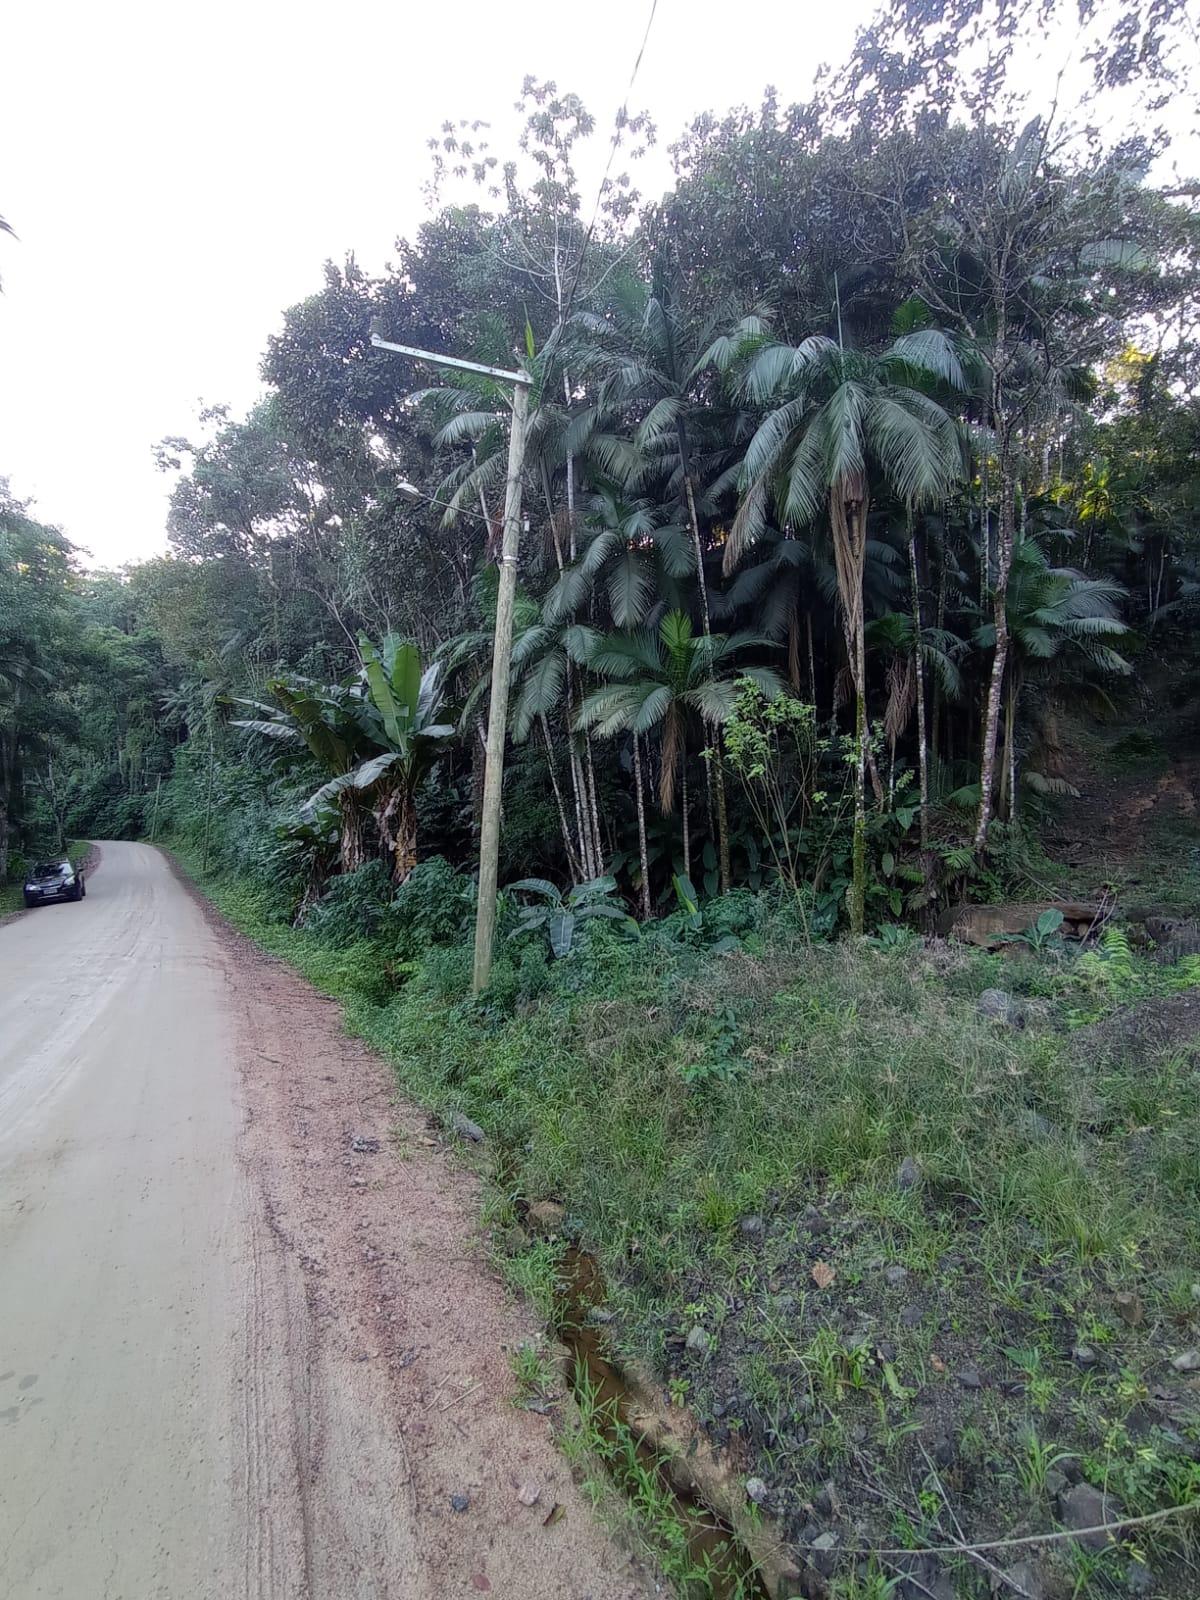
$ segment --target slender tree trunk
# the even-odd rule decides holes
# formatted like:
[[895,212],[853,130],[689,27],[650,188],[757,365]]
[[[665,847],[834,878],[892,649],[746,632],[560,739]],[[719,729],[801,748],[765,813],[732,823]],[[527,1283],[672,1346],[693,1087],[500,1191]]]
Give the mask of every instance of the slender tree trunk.
[[581,864],[584,878],[589,881],[598,875],[593,862],[591,847],[590,828],[585,827],[584,783],[581,760],[573,742],[570,747],[570,766]]
[[1005,723],[1005,768],[1003,778],[1003,792],[1002,807],[1010,823],[1016,819],[1018,808],[1016,738],[1021,687],[1020,678],[1014,661],[1010,661]]
[[989,456],[988,449],[985,441],[981,461],[980,559],[980,608],[985,608],[990,580],[991,552],[990,514]]
[[852,879],[850,901],[850,930],[853,935],[860,936],[865,930],[866,858],[866,810],[865,806],[867,726],[864,688],[855,685],[855,696],[857,754],[855,772],[854,816],[852,854]]
[[556,768],[553,745],[546,716],[543,711],[539,717],[545,743],[548,766],[560,822],[560,827],[573,884],[581,881],[578,858],[572,838]]
[[729,893],[732,881],[730,840],[726,790],[723,769],[723,738],[719,731],[712,752],[712,764],[715,768],[714,778],[717,818],[720,884],[722,894]]
[[[849,906],[851,933],[860,936],[865,929],[866,869],[866,782],[868,759],[868,734],[865,662],[865,623],[863,585],[868,504],[865,484],[860,478],[841,479],[831,487],[829,501],[835,561],[855,703],[855,726],[856,742],[852,879]],[[872,777],[879,793],[883,792],[872,762]]]
[[548,521],[557,569],[561,573],[564,566],[562,547],[557,523],[549,469],[543,457],[541,464],[543,494],[546,504]]
[[798,696],[801,689],[800,638],[798,618],[794,610],[789,618],[787,641],[788,680],[792,688]]
[[[575,480],[574,455],[568,451],[566,459],[566,493],[568,528],[569,553],[572,563],[576,558]],[[563,389],[566,414],[570,417],[572,395],[568,372],[564,367],[563,376]],[[559,306],[560,321],[562,314],[562,305],[560,297]]]
[[[943,524],[943,534],[939,556],[938,595],[937,600],[936,626],[941,632],[945,627],[947,600],[947,558],[945,528]],[[933,713],[930,746],[932,759],[941,762],[941,729],[944,700],[940,680],[934,683]]]
[[705,637],[709,637],[711,632],[707,583],[704,569],[703,550],[691,471],[687,429],[683,416],[678,416],[676,423],[678,450],[696,562],[698,589],[701,608],[702,629]]
[[681,764],[681,815],[684,876],[691,880],[690,831],[690,821],[686,747],[681,750],[680,760]]
[[909,555],[911,599],[915,646],[916,701],[918,734],[918,755],[920,800],[919,831],[922,853],[928,849],[929,779],[925,700],[924,650],[915,525],[910,506],[908,515],[909,529]]
[[[685,422],[680,416],[676,424],[679,455],[694,549],[703,633],[706,639],[711,638],[711,618],[703,549],[690,462],[690,453]],[[723,769],[719,761],[710,775],[716,801],[720,890],[727,894],[731,887],[731,857],[728,833],[728,814]]]
[[646,829],[644,791],[639,737],[635,730],[633,734],[633,764],[635,785],[641,879],[641,896],[643,920],[649,921],[652,915],[647,834]]
[[[589,811],[583,765],[576,742],[568,735],[569,763],[579,845],[578,854],[584,879],[589,881],[599,875],[599,871],[593,859],[591,829],[588,821]],[[575,696],[573,689],[574,669],[568,666],[566,683],[567,703],[567,722],[569,727],[574,721]]]
[[1001,443],[1001,501],[999,519],[995,585],[993,593],[993,615],[996,639],[990,679],[985,702],[981,745],[980,774],[981,797],[974,842],[977,851],[982,851],[986,845],[988,827],[993,814],[998,736],[1004,683],[1009,647],[1007,616],[1007,591],[1014,544],[1014,499],[1015,485],[1007,442]]
[[811,611],[806,610],[805,614],[810,695],[815,717],[817,701],[817,683],[815,669],[815,657],[812,618]]
[[590,824],[593,831],[593,851],[596,867],[595,877],[603,872],[604,850],[600,825],[590,735],[585,731],[586,768],[587,776],[588,812]]

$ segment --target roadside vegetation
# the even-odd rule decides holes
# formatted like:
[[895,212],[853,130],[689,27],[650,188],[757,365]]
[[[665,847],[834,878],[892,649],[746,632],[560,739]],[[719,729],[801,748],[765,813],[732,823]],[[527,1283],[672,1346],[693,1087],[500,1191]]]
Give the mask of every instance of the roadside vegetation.
[[[718,899],[698,925],[685,909],[638,932],[596,922],[564,959],[509,905],[494,983],[484,1001],[469,999],[471,882],[433,860],[392,897],[377,866],[344,909],[296,930],[271,883],[217,875],[200,882],[240,927],[344,1002],[348,1024],[394,1062],[404,1090],[428,1106],[452,1137],[458,1114],[484,1129],[490,1168],[489,1228],[513,1278],[552,1322],[569,1240],[594,1253],[606,1281],[605,1325],[616,1355],[660,1375],[664,1404],[688,1405],[764,1491],[760,1505],[801,1548],[823,1538],[910,1550],[1053,1531],[1083,1506],[1108,1521],[1190,1503],[1200,1490],[1200,1428],[1189,1376],[1200,1324],[1199,956],[1165,967],[1113,925],[1092,949],[1014,947],[992,954],[915,936],[857,946],[811,941],[787,900],[767,891]],[[1149,1563],[1163,1596],[1191,1593],[1189,1528],[1184,1520],[1096,1550],[1066,1546],[1033,1552],[1039,1579],[1083,1593],[1121,1592]],[[550,1199],[561,1209],[550,1239],[525,1220],[527,1203]],[[971,1584],[967,1557],[928,1570]]]
[[[1200,770],[1198,602],[1200,228],[1193,185],[1168,178],[1172,139],[1146,119],[1117,142],[1086,124],[1089,97],[1193,95],[1182,6],[1105,4],[1086,12],[1080,108],[1031,102],[1024,41],[1067,20],[1062,4],[894,0],[811,102],[699,116],[673,149],[673,184],[653,205],[635,187],[651,119],[627,112],[594,217],[577,166],[594,121],[575,96],[529,78],[516,150],[492,152],[486,130],[448,123],[432,145],[431,215],[379,276],[349,258],[285,316],[262,361],[266,396],[247,417],[210,409],[195,437],[160,444],[173,487],[167,555],[117,572],[86,572],[64,534],[0,497],[0,881],[74,834],[162,842],[238,927],[326,990],[446,1130],[476,1129],[490,1158],[487,1224],[507,1274],[553,1323],[580,1250],[597,1263],[606,1298],[591,1310],[613,1356],[649,1373],[666,1408],[691,1414],[737,1479],[746,1517],[779,1530],[804,1594],[835,1599],[1196,1595],[1200,1358]],[[412,368],[371,344],[371,333],[527,372],[531,388],[494,972],[483,995],[469,996],[508,408],[497,384]],[[659,1559],[686,1591],[733,1594],[670,1519],[659,1475],[580,1380],[574,1451],[604,1459],[658,1533]],[[961,905],[994,909],[998,932],[971,945]],[[537,1353],[519,1359],[530,1395],[546,1387]]]

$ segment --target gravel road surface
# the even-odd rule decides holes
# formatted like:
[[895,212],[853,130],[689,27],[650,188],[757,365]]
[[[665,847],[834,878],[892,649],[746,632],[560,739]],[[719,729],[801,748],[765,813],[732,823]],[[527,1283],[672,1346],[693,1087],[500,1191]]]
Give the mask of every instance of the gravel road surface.
[[490,1592],[509,1600],[636,1600],[654,1585],[594,1520],[553,1444],[546,1419],[513,1406],[508,1350],[535,1331],[489,1272],[475,1223],[475,1180],[450,1158],[419,1113],[397,1100],[388,1067],[342,1034],[338,1009],[224,927],[147,845],[105,843],[85,901],[40,908],[0,926],[0,1600],[422,1600]]

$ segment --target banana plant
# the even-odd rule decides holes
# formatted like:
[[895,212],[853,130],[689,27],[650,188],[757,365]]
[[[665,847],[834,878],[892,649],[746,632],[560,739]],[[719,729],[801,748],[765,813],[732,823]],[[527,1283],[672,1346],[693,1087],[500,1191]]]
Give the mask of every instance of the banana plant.
[[611,900],[617,889],[616,878],[606,875],[572,887],[565,894],[548,880],[536,878],[522,879],[508,886],[509,892],[527,893],[539,897],[535,903],[521,906],[519,923],[510,937],[517,937],[543,929],[547,932],[552,953],[560,959],[570,953],[578,925],[593,919],[602,918],[618,922],[636,932],[638,925],[622,908]]
[[362,662],[358,706],[358,725],[378,752],[323,785],[307,802],[312,808],[353,790],[365,796],[370,803],[379,837],[395,884],[403,884],[416,864],[418,828],[416,797],[419,787],[455,730],[453,723],[444,719],[444,675],[442,662],[435,662],[423,671],[418,646],[391,633],[385,637],[378,649],[364,633],[358,639]]
[[318,798],[337,804],[339,815],[339,866],[343,872],[354,871],[366,861],[365,826],[369,815],[359,789],[345,781],[372,748],[359,713],[359,697],[352,686],[324,685],[296,676],[272,680],[266,687],[277,703],[273,705],[242,698],[234,702],[259,715],[234,720],[231,724],[287,746],[303,746],[330,778],[305,809],[317,809]]

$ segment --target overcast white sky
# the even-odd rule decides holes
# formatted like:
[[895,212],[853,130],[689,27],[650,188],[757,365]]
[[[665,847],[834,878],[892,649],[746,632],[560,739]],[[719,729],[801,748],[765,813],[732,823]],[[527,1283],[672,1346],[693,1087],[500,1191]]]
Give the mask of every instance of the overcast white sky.
[[[352,250],[370,270],[382,267],[396,238],[420,223],[429,159],[425,141],[446,119],[479,118],[493,123],[493,150],[508,153],[519,83],[528,72],[579,93],[598,121],[585,194],[595,193],[615,112],[624,98],[651,0],[608,0],[598,8],[572,0],[323,0],[212,0],[204,7],[139,0],[8,0],[1,29],[6,80],[0,103],[0,210],[21,237],[0,239],[0,475],[104,566],[162,550],[168,481],[153,465],[152,446],[167,434],[195,434],[199,404],[225,401],[241,412],[256,398],[259,356],[287,306],[320,288],[322,263]],[[822,60],[841,61],[874,0],[661,0],[630,106],[649,109],[659,128],[659,147],[637,172],[643,191],[661,190],[670,177],[666,147],[698,112],[757,102],[769,80],[785,101],[804,97]],[[1030,39],[1029,83],[1051,90],[1058,67],[1081,51],[1078,39],[1066,32],[1056,41]],[[1132,112],[1113,101],[1108,115],[1125,122]]]
[[[207,5],[9,1],[3,25],[5,84],[0,111],[0,210],[21,237],[0,239],[0,474],[104,565],[162,550],[168,481],[153,466],[151,448],[163,435],[194,432],[198,401],[248,405],[258,390],[258,360],[285,307],[319,288],[321,263],[351,250],[371,269],[388,259],[393,239],[419,223],[429,162],[424,140],[447,118],[481,117],[494,123],[498,150],[523,76],[530,72],[578,92],[606,130],[623,98],[648,12],[648,0],[610,0],[599,9],[568,0],[356,0],[338,5],[300,0],[214,0]],[[869,0],[818,5],[802,0],[661,0],[631,105],[648,106],[660,128],[659,189],[667,178],[665,147],[696,112],[758,99],[769,77],[785,98],[803,96],[821,59],[843,56]]]

